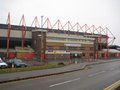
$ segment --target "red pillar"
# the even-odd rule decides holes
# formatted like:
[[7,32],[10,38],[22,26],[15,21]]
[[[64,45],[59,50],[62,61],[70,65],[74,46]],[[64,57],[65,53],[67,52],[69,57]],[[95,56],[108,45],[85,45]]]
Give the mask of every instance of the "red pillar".
[[7,59],[9,56],[9,52],[10,40],[10,33],[11,29],[10,20],[10,14],[9,12],[7,22],[8,26],[7,37],[7,51],[6,49]]

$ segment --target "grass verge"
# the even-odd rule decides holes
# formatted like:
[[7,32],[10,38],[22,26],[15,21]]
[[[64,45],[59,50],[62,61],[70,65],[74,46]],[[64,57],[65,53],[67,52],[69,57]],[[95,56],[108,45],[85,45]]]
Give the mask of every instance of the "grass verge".
[[12,68],[0,69],[0,74],[10,73],[19,72],[27,71],[38,70],[49,69],[53,68],[57,68],[65,66],[66,65],[53,64],[44,64],[46,65],[35,66],[31,66],[20,68]]

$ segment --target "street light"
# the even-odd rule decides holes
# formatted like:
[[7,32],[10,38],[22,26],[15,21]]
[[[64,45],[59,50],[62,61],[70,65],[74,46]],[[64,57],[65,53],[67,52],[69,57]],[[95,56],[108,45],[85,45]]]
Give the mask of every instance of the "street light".
[[41,61],[44,61],[42,59],[43,47],[43,30],[42,32],[43,24],[43,17],[45,16],[41,16],[41,37],[40,35],[41,39]]
[[41,28],[43,28],[43,17],[45,16],[41,16]]

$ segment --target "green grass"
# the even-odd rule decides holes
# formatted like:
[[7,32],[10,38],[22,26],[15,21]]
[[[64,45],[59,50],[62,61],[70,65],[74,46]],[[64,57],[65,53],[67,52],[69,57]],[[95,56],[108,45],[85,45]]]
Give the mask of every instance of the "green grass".
[[35,66],[31,66],[20,68],[12,68],[0,69],[0,74],[10,73],[19,72],[27,71],[36,70],[41,70],[46,69],[57,68],[65,66],[65,65],[51,64],[44,64],[46,65]]

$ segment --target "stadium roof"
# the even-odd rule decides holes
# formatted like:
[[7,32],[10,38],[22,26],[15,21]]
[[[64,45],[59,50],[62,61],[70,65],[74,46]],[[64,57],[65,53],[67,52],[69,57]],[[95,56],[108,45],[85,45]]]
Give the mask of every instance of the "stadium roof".
[[[64,34],[64,33],[69,34],[74,34],[81,35],[85,35],[85,33],[85,32],[79,32],[75,31],[63,30],[54,29],[42,28],[43,30],[47,30],[49,32],[59,33]],[[18,25],[11,25],[11,29],[14,30],[21,30],[22,28],[22,26]],[[42,29],[40,28],[33,27],[27,26],[25,26],[26,30],[27,31],[31,31],[35,29]],[[0,24],[0,29],[8,29],[8,24]],[[88,35],[94,35],[90,33],[89,33],[86,33]],[[106,35],[102,35],[102,37],[106,37]],[[99,35],[100,34],[93,34],[95,35]]]

